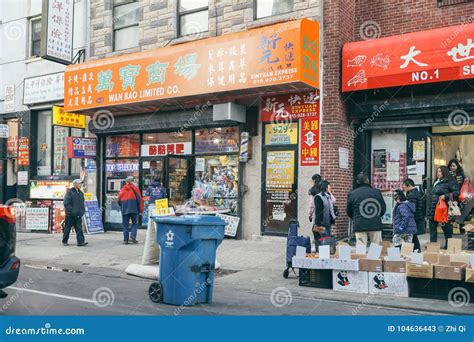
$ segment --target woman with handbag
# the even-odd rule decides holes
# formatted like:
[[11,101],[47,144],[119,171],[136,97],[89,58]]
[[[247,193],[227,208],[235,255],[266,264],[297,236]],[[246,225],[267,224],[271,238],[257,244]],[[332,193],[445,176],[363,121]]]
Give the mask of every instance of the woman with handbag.
[[[448,166],[449,172],[454,178],[458,187],[459,191],[460,191],[466,178],[462,167],[460,163],[457,159],[453,159],[449,161]],[[459,219],[456,221],[459,223],[460,231],[463,235],[464,231],[464,223],[462,218],[461,220],[461,215],[459,215]],[[455,201],[458,201],[461,212],[465,203],[459,198],[454,198]]]
[[448,167],[444,166],[439,166],[436,173],[436,178],[431,191],[431,205],[429,213],[430,225],[430,242],[437,242],[437,228],[439,223],[442,223],[442,226],[445,239],[445,249],[447,246],[447,240],[452,237],[453,229],[448,217],[445,217],[441,219],[436,214],[438,203],[446,206],[450,198],[457,198],[459,195],[459,190],[453,177],[449,173]]
[[321,240],[331,239],[331,227],[335,222],[337,216],[336,214],[334,205],[335,199],[331,192],[331,186],[328,180],[323,180],[320,184],[320,192],[314,197],[315,209],[315,219],[313,227],[313,231],[315,242],[316,248],[317,250],[320,244],[321,244]]

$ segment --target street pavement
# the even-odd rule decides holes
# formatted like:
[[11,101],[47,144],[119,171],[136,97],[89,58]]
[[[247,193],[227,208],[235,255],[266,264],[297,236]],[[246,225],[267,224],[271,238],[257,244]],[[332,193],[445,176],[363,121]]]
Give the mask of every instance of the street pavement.
[[335,291],[298,286],[297,277],[283,279],[282,274],[285,264],[286,242],[285,238],[258,238],[254,240],[224,240],[218,251],[218,260],[222,266],[215,281],[214,302],[193,307],[178,307],[150,302],[148,288],[152,281],[128,275],[123,271],[131,263],[140,263],[144,243],[126,246],[121,244],[121,233],[108,232],[104,234],[87,236],[90,245],[83,248],[72,245],[63,248],[60,236],[28,233],[19,233],[17,255],[23,260],[19,281],[5,291],[11,296],[0,302],[0,315],[401,315],[434,314],[473,314],[474,306],[453,307],[447,301],[340,293]]

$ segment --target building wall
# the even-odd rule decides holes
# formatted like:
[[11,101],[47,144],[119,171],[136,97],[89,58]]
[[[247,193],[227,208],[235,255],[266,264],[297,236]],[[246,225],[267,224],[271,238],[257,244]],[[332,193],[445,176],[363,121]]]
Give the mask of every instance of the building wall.
[[441,7],[437,8],[437,0],[419,0],[415,1],[407,0],[378,0],[374,1],[366,0],[355,0],[356,6],[354,40],[364,40],[370,38],[384,37],[412,32],[463,24],[468,24],[474,22],[474,3],[465,3]]

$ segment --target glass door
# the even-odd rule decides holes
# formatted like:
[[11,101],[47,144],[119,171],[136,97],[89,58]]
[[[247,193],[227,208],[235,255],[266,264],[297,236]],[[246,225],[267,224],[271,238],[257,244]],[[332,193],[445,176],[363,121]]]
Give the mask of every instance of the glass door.
[[149,158],[141,160],[141,190],[144,200],[144,212],[142,216],[142,226],[146,227],[148,224],[148,214],[149,198],[148,189],[150,185],[154,182],[158,180],[163,183],[164,179],[164,160],[163,156],[158,158]]
[[166,159],[165,186],[168,191],[169,205],[171,206],[182,205],[191,197],[191,192],[193,169],[193,157],[185,156],[168,155]]

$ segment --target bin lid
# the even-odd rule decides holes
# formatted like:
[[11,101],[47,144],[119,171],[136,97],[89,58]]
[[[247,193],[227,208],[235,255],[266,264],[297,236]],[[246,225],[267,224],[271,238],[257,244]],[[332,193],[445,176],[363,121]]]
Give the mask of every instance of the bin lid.
[[171,224],[186,225],[225,225],[225,221],[219,217],[214,216],[202,215],[182,215],[184,216],[160,217],[156,216],[151,218],[156,222],[161,223]]

